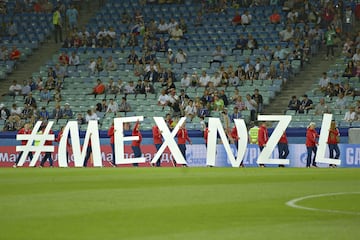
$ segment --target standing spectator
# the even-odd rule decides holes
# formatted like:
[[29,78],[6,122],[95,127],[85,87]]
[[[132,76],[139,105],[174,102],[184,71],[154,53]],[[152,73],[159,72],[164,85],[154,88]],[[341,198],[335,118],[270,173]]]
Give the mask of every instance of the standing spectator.
[[256,89],[255,88],[254,93],[251,98],[257,103],[257,113],[260,113],[260,115],[263,111],[263,98],[261,94],[260,94],[258,89]]
[[245,105],[246,109],[250,111],[250,119],[251,121],[255,121],[256,120],[256,116],[257,112],[256,113],[257,105],[257,104],[255,100],[251,98],[250,94],[247,94],[246,97]]
[[[316,140],[319,136],[315,128],[316,126],[315,122],[311,122],[308,126],[307,128],[306,135],[306,140],[307,156],[307,160],[306,167],[309,168],[311,167],[309,166],[317,167],[315,160],[316,156],[317,148],[317,144],[318,144]],[[313,159],[312,157],[312,153],[314,153]]]
[[[285,130],[279,140],[278,145],[279,159],[287,159],[287,157],[289,154],[288,142],[286,134]],[[280,164],[279,167],[284,167],[284,165],[282,164]]]
[[70,30],[72,30],[76,28],[77,26],[77,24],[79,16],[78,12],[74,5],[71,5],[69,9],[67,9],[66,14],[67,20],[68,18],[68,23]]
[[[52,152],[48,151],[50,152],[45,152],[45,153],[41,161],[40,165],[41,169],[44,165],[47,159],[48,160],[49,160],[50,167],[53,167],[53,165]],[[53,141],[51,140],[46,140],[44,144],[46,146],[51,146],[53,145]],[[44,125],[38,134],[43,134],[43,130],[44,131],[46,127]],[[50,128],[49,134],[54,134],[52,130]]]
[[[52,17],[52,21],[54,28],[54,33],[55,43],[58,43],[58,39],[61,42],[63,42],[62,33],[62,25],[61,14],[59,10],[59,8],[56,8],[54,12]],[[59,39],[57,38],[59,37]]]
[[[29,123],[26,123],[23,128],[20,129],[17,134],[31,134],[32,131],[31,126]],[[23,152],[21,152],[18,156],[13,167],[16,168],[18,163],[19,162],[21,157],[22,157]],[[32,161],[33,155],[31,151],[30,152],[29,150],[28,155],[30,159],[30,161]],[[22,147],[23,146],[27,145],[27,140],[22,140],[21,143]]]
[[[140,131],[140,124],[139,120],[138,120],[135,125],[132,132],[132,136],[138,136],[139,139],[137,140],[133,140],[131,145],[134,155],[135,158],[138,158],[142,156],[142,152],[140,147],[142,140],[142,135]],[[135,167],[138,167],[138,163],[133,163],[134,168]]]
[[[156,149],[158,152],[163,142],[161,132],[157,125],[154,125],[152,128],[153,141]],[[160,156],[155,165],[157,166],[155,167],[160,167],[161,165],[161,160],[162,156]]]
[[[261,122],[258,131],[258,145],[261,153],[267,143],[269,138],[268,131],[266,124],[266,122]],[[265,165],[263,164],[259,164],[260,167],[265,167]]]
[[334,57],[334,39],[336,35],[336,33],[332,26],[330,25],[329,25],[326,32],[325,33],[325,42],[327,50],[326,57],[326,61],[327,59],[328,61],[330,52],[331,52],[331,59],[335,58]]
[[112,151],[112,161],[111,159],[110,164],[114,167],[116,167],[115,150],[114,139],[115,130],[114,126],[114,122],[113,122],[110,127],[107,134],[110,139],[110,144]]
[[[329,156],[332,160],[334,157],[334,151],[335,153],[335,159],[339,159],[340,155],[340,150],[338,144],[340,140],[340,134],[339,130],[336,126],[336,122],[333,120],[332,120],[329,131],[328,142],[327,140],[329,151]],[[334,164],[330,164],[329,167],[334,167],[335,169],[336,165]]]
[[[186,162],[186,142],[190,142],[188,143],[192,144],[192,142],[189,137],[188,134],[186,127],[186,123],[182,123],[184,124],[182,125],[177,133],[178,141],[178,145],[181,152]],[[183,165],[186,167],[187,165],[188,164]],[[174,164],[176,167],[176,162]]]

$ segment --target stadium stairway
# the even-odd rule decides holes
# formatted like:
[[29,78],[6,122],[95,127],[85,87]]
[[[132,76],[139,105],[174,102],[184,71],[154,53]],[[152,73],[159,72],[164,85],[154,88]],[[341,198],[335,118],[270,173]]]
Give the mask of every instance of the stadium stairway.
[[[313,83],[319,80],[323,72],[327,72],[329,68],[329,65],[333,64],[336,62],[335,58],[331,60],[325,60],[326,49],[323,45],[319,52],[315,56],[311,58],[311,63],[304,65],[303,70],[298,74],[290,79],[284,86],[282,90],[270,103],[264,110],[264,114],[284,114],[284,112],[287,108],[289,101],[294,94],[297,98],[301,100],[301,96],[305,94],[307,91],[312,90],[311,87]],[[337,47],[335,54],[336,55],[339,50]]]
[[[7,92],[13,80],[17,80],[18,84],[23,84],[23,80],[25,80],[32,76],[33,72],[37,71],[45,64],[47,60],[51,59],[54,54],[59,52],[60,47],[61,49],[61,44],[56,44],[52,34],[49,39],[38,48],[32,55],[27,58],[25,62],[21,62],[17,64],[16,68],[13,73],[7,77],[7,79],[1,81],[0,95]],[[96,13],[100,8],[99,4],[98,6],[99,1],[89,1],[90,6],[86,7],[82,7],[79,12],[80,19],[79,17],[78,29],[82,29],[86,24]],[[66,34],[63,30],[63,39],[65,39]],[[1,102],[1,96],[0,99]]]

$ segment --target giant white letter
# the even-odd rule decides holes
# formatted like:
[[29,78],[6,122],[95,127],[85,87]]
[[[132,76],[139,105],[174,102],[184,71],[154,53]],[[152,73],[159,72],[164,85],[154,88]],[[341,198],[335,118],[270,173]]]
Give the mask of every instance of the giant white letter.
[[129,122],[143,121],[143,116],[136,116],[132,117],[127,117],[115,118],[114,121],[114,129],[115,131],[114,136],[115,152],[116,160],[116,164],[121,164],[140,163],[144,163],[146,162],[146,158],[142,157],[136,158],[124,158],[124,142],[126,141],[130,141],[137,140],[140,138],[137,136],[131,136],[125,137],[124,135],[123,128],[123,124]]
[[98,123],[96,120],[90,120],[87,129],[83,145],[83,149],[81,150],[79,134],[78,125],[77,121],[69,121],[65,127],[63,132],[63,136],[60,141],[59,146],[58,152],[59,160],[59,167],[68,167],[66,156],[67,148],[66,146],[68,137],[70,132],[72,151],[73,149],[74,161],[75,167],[82,167],[85,159],[87,147],[90,139],[91,139],[92,155],[93,159],[93,163],[95,167],[102,167],[102,162],[100,144],[99,138]]
[[237,130],[239,138],[239,142],[238,146],[239,148],[237,151],[237,157],[236,160],[231,150],[229,142],[222,125],[220,119],[216,118],[209,118],[209,122],[208,127],[209,131],[208,136],[207,153],[207,157],[206,164],[209,166],[215,166],[216,164],[215,160],[216,160],[217,133],[219,133],[221,139],[223,143],[223,145],[233,167],[239,167],[241,163],[245,153],[247,145],[248,134],[244,120],[240,119],[235,119],[235,123]]
[[170,132],[163,118],[161,117],[153,117],[153,118],[159,129],[160,130],[164,140],[162,145],[155,155],[151,162],[151,163],[155,164],[159,158],[166,148],[167,147],[169,147],[169,149],[173,156],[176,163],[181,164],[187,164],[174,138],[176,135],[179,129],[185,121],[187,117],[182,117],[179,121],[175,127],[172,132]]
[[283,133],[286,129],[290,122],[292,117],[291,115],[258,115],[258,120],[261,121],[279,121],[279,122],[270,137],[266,145],[260,154],[257,161],[258,164],[277,164],[288,165],[289,163],[289,159],[270,159],[271,155]]
[[317,151],[315,162],[318,163],[322,163],[340,165],[342,160],[336,159],[325,158],[325,155],[328,137],[329,135],[329,131],[332,119],[332,114],[324,114],[323,117],[322,124],[320,132],[319,145]]

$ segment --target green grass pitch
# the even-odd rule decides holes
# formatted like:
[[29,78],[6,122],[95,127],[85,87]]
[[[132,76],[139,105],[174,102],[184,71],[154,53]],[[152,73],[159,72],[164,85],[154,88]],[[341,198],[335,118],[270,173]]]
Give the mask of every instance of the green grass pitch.
[[[228,168],[103,168],[77,169],[19,168],[15,169],[3,168],[0,172],[0,239],[63,240],[67,239],[82,240],[143,239],[147,240],[234,239],[299,239],[303,240],[316,239],[360,239],[360,169],[345,169],[253,168],[238,169]],[[288,207],[285,202],[305,196],[341,192],[345,194],[318,197],[306,199],[297,203],[302,206],[318,209],[313,211]]]

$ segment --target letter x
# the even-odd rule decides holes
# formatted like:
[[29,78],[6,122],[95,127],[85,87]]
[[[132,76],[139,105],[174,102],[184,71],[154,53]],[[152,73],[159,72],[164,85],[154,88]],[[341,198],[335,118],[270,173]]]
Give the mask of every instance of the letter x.
[[186,162],[174,138],[179,130],[180,126],[182,126],[186,119],[186,117],[182,117],[177,124],[172,132],[170,132],[163,118],[161,117],[153,117],[156,124],[159,128],[163,137],[163,144],[155,155],[151,162],[152,164],[156,163],[159,158],[166,148],[167,147],[169,147],[170,152],[172,153],[174,158],[177,163],[182,164],[186,164]]

